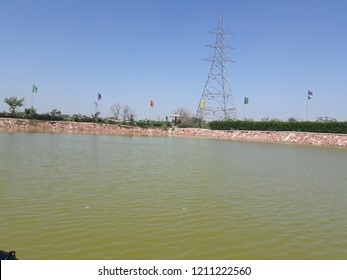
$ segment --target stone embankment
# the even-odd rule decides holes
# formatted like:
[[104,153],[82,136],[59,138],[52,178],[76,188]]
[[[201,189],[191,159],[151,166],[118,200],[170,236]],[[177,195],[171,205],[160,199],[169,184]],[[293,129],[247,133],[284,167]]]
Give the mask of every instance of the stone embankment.
[[0,129],[8,131],[48,132],[63,133],[103,134],[110,135],[136,135],[159,136],[192,137],[226,139],[240,141],[247,141],[277,143],[302,144],[311,145],[325,146],[342,147],[347,148],[347,134],[333,134],[319,133],[301,132],[247,131],[226,131],[192,128],[171,128],[166,130],[162,129],[145,129],[136,127],[108,124],[84,123],[72,122],[36,121],[17,119],[0,119]]

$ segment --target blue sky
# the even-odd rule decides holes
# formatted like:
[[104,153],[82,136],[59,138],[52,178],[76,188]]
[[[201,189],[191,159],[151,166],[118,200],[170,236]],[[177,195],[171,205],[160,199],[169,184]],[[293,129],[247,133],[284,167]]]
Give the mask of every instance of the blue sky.
[[[257,120],[266,117],[286,120],[291,116],[305,121],[308,89],[314,94],[308,105],[308,120],[314,120],[320,116],[328,116],[343,121],[347,121],[347,1],[341,0],[194,0],[58,0],[0,0],[0,111],[9,110],[3,99],[10,96],[25,97],[26,107],[30,107],[32,84],[40,88],[33,100],[33,106],[41,113],[50,112],[54,107],[67,114],[79,113],[89,115],[93,113],[98,91],[102,94],[99,109],[103,117],[111,116],[110,106],[116,103],[127,105],[135,111],[136,119],[163,119],[181,106],[195,114],[210,68],[210,63],[202,59],[213,56],[213,49],[204,46],[214,42],[215,38],[207,32],[217,27],[220,13],[224,12],[224,27],[235,35],[226,37],[226,43],[234,47],[226,55],[237,63],[228,65],[228,76],[239,118],[252,118]],[[249,104],[244,106],[242,101],[245,96],[249,97]],[[155,106],[149,107],[150,100],[154,100]]]

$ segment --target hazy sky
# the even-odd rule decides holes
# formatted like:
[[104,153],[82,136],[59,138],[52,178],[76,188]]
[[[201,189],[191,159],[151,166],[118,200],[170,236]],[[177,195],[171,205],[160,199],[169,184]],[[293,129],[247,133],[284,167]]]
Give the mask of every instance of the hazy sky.
[[[313,121],[319,116],[330,116],[342,121],[347,121],[347,0],[141,0],[0,0],[0,111],[8,110],[3,98],[12,96],[25,97],[27,107],[31,106],[32,84],[39,88],[33,99],[33,106],[41,113],[50,112],[54,107],[67,114],[79,113],[89,115],[93,113],[98,91],[102,96],[99,108],[103,117],[111,116],[110,108],[111,104],[120,103],[130,106],[135,111],[136,119],[161,119],[171,114],[179,107],[184,107],[192,113],[196,111],[211,65],[202,59],[213,56],[213,49],[204,46],[215,41],[215,37],[207,32],[216,28],[222,10],[224,14],[224,27],[235,35],[226,37],[226,43],[236,48],[227,52],[228,57],[237,63],[228,65],[228,76],[239,118],[243,117],[257,119],[268,117],[284,120],[293,117],[304,120],[306,115],[307,91],[311,90],[314,94],[308,105],[308,118]],[[242,101],[245,96],[249,97],[249,104],[244,106]],[[155,102],[155,107],[150,107],[150,99]]]

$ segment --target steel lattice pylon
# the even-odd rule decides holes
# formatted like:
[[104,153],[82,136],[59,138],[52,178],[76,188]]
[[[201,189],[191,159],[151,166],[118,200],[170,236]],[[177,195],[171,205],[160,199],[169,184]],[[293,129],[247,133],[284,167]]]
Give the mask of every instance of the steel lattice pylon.
[[227,72],[226,63],[231,62],[225,55],[225,49],[232,48],[223,42],[225,35],[230,35],[231,33],[224,29],[223,17],[223,13],[221,13],[218,26],[216,29],[209,32],[208,33],[216,35],[216,40],[214,44],[206,45],[209,47],[214,48],[214,57],[205,60],[212,62],[210,70],[203,93],[200,100],[196,114],[197,118],[205,121],[218,120],[237,119],[237,114],[235,106],[234,107],[233,97],[231,93],[231,86],[227,79]]

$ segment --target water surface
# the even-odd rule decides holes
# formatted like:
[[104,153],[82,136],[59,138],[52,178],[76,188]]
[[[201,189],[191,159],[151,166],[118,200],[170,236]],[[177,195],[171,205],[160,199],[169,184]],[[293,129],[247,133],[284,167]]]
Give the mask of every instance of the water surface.
[[1,227],[0,250],[16,250],[19,259],[347,259],[347,151],[343,149],[230,141],[224,140],[160,137],[146,137],[0,132],[0,183]]

